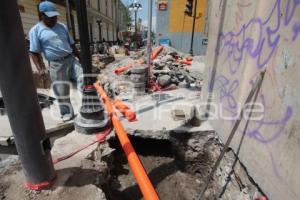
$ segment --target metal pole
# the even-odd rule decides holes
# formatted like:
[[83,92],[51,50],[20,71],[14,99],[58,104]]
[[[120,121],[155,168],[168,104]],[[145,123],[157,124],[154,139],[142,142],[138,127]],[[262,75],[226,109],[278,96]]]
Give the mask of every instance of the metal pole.
[[100,22],[97,22],[98,26],[99,36],[98,34],[99,38],[99,41],[101,41],[101,31]]
[[109,120],[108,116],[104,113],[104,109],[102,103],[100,102],[93,84],[96,78],[91,76],[92,72],[91,57],[89,42],[89,35],[87,17],[86,0],[77,0],[77,12],[79,27],[79,31],[81,50],[81,63],[83,68],[84,78],[84,83],[83,94],[82,105],[80,109],[80,115],[77,116],[74,122],[75,128],[77,132],[88,134],[97,133],[105,129],[108,124],[109,124]]
[[137,33],[137,11],[135,11],[135,37]]
[[100,26],[100,41],[103,42],[102,29],[102,23]]
[[[84,0],[77,0],[77,13],[79,28],[80,41],[81,53],[81,63],[85,74],[92,74],[91,57],[89,41],[89,33],[88,29],[87,18],[86,1]],[[89,78],[85,77],[84,80],[85,85],[92,85],[93,83]]]
[[[70,34],[72,30],[71,12],[70,14],[71,11],[70,4],[69,0],[66,0],[66,8],[67,20],[68,30]],[[73,36],[74,38],[74,35]]]
[[94,41],[93,40],[93,27],[92,23],[89,24],[90,28],[89,30],[90,30],[89,34],[90,32],[90,43],[91,45]]
[[[119,11],[120,13],[119,8],[119,0],[116,0],[115,13],[115,19],[116,33],[116,37],[117,43],[119,42],[119,34],[118,36],[119,30]],[[119,45],[119,44],[116,44],[118,45]]]
[[190,54],[193,55],[193,46],[194,40],[195,26],[197,11],[197,1],[199,0],[195,0],[194,10],[193,21],[192,33],[191,42],[190,50]]
[[9,120],[15,140],[16,146],[22,166],[26,181],[26,186],[30,189],[42,189],[43,187],[38,187],[42,182],[44,187],[46,187],[50,186],[56,175],[54,168],[50,151],[51,147],[49,139],[46,136],[45,128],[38,100],[27,50],[25,46],[25,39],[20,16],[16,0],[3,1],[0,8],[0,58],[1,62],[0,69],[0,86],[7,112]]
[[[151,62],[152,46],[151,48],[152,44],[151,32],[152,30],[152,2],[153,2],[152,0],[148,0],[148,27],[147,48],[147,57],[148,55],[147,59],[148,73],[148,77],[152,77],[150,76],[151,72]],[[149,78],[148,79],[149,81]]]

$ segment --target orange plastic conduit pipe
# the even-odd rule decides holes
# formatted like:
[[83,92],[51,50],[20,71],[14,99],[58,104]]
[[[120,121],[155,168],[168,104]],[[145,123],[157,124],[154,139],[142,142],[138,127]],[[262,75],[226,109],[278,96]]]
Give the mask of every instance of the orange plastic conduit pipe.
[[160,47],[153,51],[153,52],[151,56],[151,60],[157,59],[156,58],[162,50],[163,50],[164,46],[158,46]]
[[113,102],[114,107],[121,112],[123,116],[130,122],[137,121],[136,114],[135,112],[131,110],[129,106],[124,103],[124,102],[119,99],[115,99]]
[[[144,64],[145,62],[145,60],[141,59],[139,60],[133,64],[134,63],[127,64],[126,66],[125,66],[118,68],[114,71],[115,73],[115,74],[119,75],[125,71],[126,71],[132,67],[134,66],[134,64]],[[151,56],[151,60],[154,60],[159,54],[163,49],[165,47],[161,46],[159,47],[153,52]]]
[[125,152],[129,165],[143,195],[145,200],[159,200],[159,198],[151,182],[147,175],[145,170],[130,141],[118,117],[114,111],[112,104],[109,98],[106,94],[99,81],[97,81],[94,85],[99,95],[103,100],[103,101],[112,120],[113,125],[122,147],[124,152]]

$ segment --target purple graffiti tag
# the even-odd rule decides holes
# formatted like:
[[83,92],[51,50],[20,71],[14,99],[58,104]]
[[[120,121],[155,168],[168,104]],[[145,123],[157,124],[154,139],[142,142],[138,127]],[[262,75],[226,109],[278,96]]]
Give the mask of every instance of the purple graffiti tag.
[[[257,66],[260,69],[262,69],[268,62],[271,58],[275,50],[279,43],[280,37],[279,33],[278,35],[277,33],[280,28],[280,18],[281,10],[280,12],[281,6],[281,2],[282,1],[278,0],[275,4],[271,13],[269,16],[269,18],[262,24],[265,26],[267,26],[266,29],[267,36],[268,42],[268,47],[270,48],[270,52],[266,58],[265,61],[261,62],[261,53],[258,55]],[[276,20],[276,25],[273,30],[269,25],[268,27],[267,25],[270,21],[274,12],[277,14],[275,14]],[[265,38],[260,42],[262,42],[260,52],[262,52],[264,51],[263,47],[264,47]],[[273,41],[272,41],[271,37],[276,36]]]
[[297,38],[300,32],[300,21],[296,23],[295,23],[293,27],[293,34],[292,41],[295,41]]
[[[218,43],[215,49],[216,56],[220,56],[219,63],[220,67],[227,68],[223,71],[230,71],[227,75],[217,73],[215,79],[217,87],[213,88],[219,95],[219,100],[222,104],[222,108],[236,117],[238,102],[236,98],[240,83],[236,73],[242,73],[241,67],[243,62],[248,57],[254,61],[256,66],[252,66],[260,70],[264,69],[274,56],[279,45],[283,37],[280,34],[283,28],[288,29],[292,34],[287,40],[295,41],[298,37],[300,33],[300,21],[295,22],[295,14],[300,6],[300,0],[287,0],[285,5],[282,0],[274,0],[270,7],[270,12],[265,19],[255,16],[244,24],[239,28],[235,27],[234,30],[227,32],[221,32],[218,37]],[[270,117],[270,113],[264,110],[262,119],[258,120],[252,120],[245,135],[258,143],[265,145],[269,144],[279,139],[284,133],[286,127],[293,116],[294,112],[292,106],[287,106],[278,117]],[[279,180],[283,180],[280,174],[272,153],[270,153],[270,157],[274,173]],[[260,102],[265,109],[270,102],[266,102],[264,94],[260,93],[256,102]],[[236,22],[242,19],[238,12]],[[250,81],[249,85],[254,86],[254,81]],[[236,122],[233,120],[227,120],[232,124]],[[241,129],[239,132],[244,133]],[[285,13],[281,13],[282,9]]]
[[[285,127],[293,115],[293,111],[292,107],[288,106],[282,118],[283,119],[275,120],[269,120],[265,119],[266,115],[266,113],[264,113],[264,117],[260,120],[257,121],[253,120],[252,123],[253,128],[248,128],[250,129],[246,131],[246,135],[250,136],[249,137],[254,139],[261,143],[266,144],[273,142],[275,140],[282,135],[285,128]],[[261,129],[263,129],[264,128],[274,128],[277,130],[273,132],[272,133],[272,134],[268,136],[263,135]],[[265,108],[266,104],[264,95],[260,95],[261,102],[264,106]]]
[[234,96],[234,94],[237,90],[239,86],[239,81],[237,80],[231,81],[227,78],[225,76],[221,75],[221,76],[216,77],[216,88],[214,89],[219,90],[220,97],[219,95],[220,101],[221,102],[223,106],[222,108],[228,112],[233,116],[236,116],[237,112],[238,104]]
[[[223,105],[225,110],[229,112],[233,115],[236,114],[237,101],[235,97],[236,93],[239,89],[239,80],[233,77],[239,70],[242,62],[247,55],[256,60],[256,68],[263,69],[270,60],[276,51],[281,39],[279,31],[283,24],[287,28],[296,13],[296,7],[300,4],[300,0],[288,0],[285,10],[285,14],[284,23],[281,22],[282,0],[275,0],[271,8],[269,15],[264,19],[258,17],[254,17],[242,26],[238,32],[230,31],[226,33],[222,32],[219,36],[219,43],[215,50],[217,56],[223,55],[222,65],[229,69],[229,76],[217,75],[215,80],[218,87],[214,89],[219,92],[219,100]],[[274,120],[270,120],[266,119],[266,115],[262,120],[252,122],[253,128],[247,132],[248,136],[262,143],[267,144],[277,139],[284,131],[285,126],[293,115],[293,109],[289,106],[288,106],[280,119]],[[295,40],[300,32],[300,23],[293,24],[293,40]],[[263,135],[261,131],[265,128],[271,128],[276,129],[271,135],[267,136]],[[263,95],[261,93],[261,101],[266,108],[266,103]]]
[[[286,14],[285,13],[285,18],[284,22],[285,26],[288,26],[294,16],[296,8],[300,5],[300,0],[288,0],[287,3],[285,12]],[[291,5],[292,3],[290,2],[293,2],[293,5]]]
[[274,158],[271,152],[269,154],[271,160],[273,171],[275,175],[279,180],[284,181],[284,180],[280,173],[278,169],[278,167]]
[[[270,13],[264,21],[258,17],[252,18],[249,22],[245,24],[241,27],[240,31],[236,32],[231,31],[226,33],[220,33],[219,38],[219,43],[215,51],[217,55],[224,55],[228,61],[228,66],[232,74],[235,74],[238,70],[242,60],[247,55],[251,56],[252,58],[256,59],[256,67],[259,69],[263,69],[273,56],[281,38],[279,32],[281,25],[281,8],[282,0],[276,0],[272,8]],[[291,0],[289,0],[286,7],[285,26],[289,24],[295,13],[296,6],[300,5],[300,0],[293,0],[294,7],[291,9]],[[294,36],[293,39],[295,39],[300,31],[300,25],[296,24],[293,28],[294,32]],[[257,33],[253,37],[253,32]]]
[[237,89],[239,85],[239,81],[238,80],[234,80],[234,81],[229,84],[228,83],[228,88],[224,87],[220,90],[220,100],[221,102],[226,101],[227,104],[230,109],[236,109],[237,107],[237,103],[233,95],[234,93]]

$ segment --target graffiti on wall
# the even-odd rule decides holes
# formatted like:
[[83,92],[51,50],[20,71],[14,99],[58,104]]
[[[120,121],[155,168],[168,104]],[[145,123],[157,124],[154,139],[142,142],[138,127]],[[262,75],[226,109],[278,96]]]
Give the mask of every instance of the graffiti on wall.
[[[233,31],[219,33],[219,45],[217,45],[216,54],[220,59],[220,63],[218,67],[227,72],[226,74],[216,74],[215,81],[214,92],[218,94],[219,102],[223,104],[223,109],[227,111],[227,114],[235,116],[239,112],[237,109],[238,99],[236,99],[240,90],[240,74],[242,74],[242,62],[247,58],[252,59],[255,64],[256,72],[264,69],[271,65],[276,55],[277,50],[280,43],[283,39],[281,33],[283,29],[287,29],[289,34],[284,36],[293,43],[300,38],[300,19],[295,19],[295,14],[300,11],[300,0],[286,0],[286,4],[281,0],[275,0],[270,9],[270,13],[263,18],[257,16],[251,19],[246,23],[241,25],[244,16],[240,12],[240,8],[251,6],[251,3],[238,3],[238,12],[235,13],[236,20],[235,21],[239,26],[235,27]],[[286,126],[293,116],[293,108],[290,106],[286,106],[280,116],[272,117],[268,116],[268,109],[265,109],[262,120],[253,121],[245,134],[250,138],[262,144],[269,144],[280,138],[284,131]],[[265,108],[272,107],[272,101],[262,90],[258,96],[257,101],[263,104]],[[252,87],[257,76],[253,76],[249,83]],[[272,78],[270,72],[267,71],[270,80]],[[272,162],[274,162],[273,156],[271,157]],[[274,93],[274,98],[276,98]]]

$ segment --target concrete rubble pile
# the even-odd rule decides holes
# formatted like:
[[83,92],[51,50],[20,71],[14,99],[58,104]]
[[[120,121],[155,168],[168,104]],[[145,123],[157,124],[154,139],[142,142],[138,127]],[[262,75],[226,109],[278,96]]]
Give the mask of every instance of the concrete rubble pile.
[[182,62],[180,61],[187,59],[188,57],[174,50],[169,48],[167,49],[165,48],[164,50],[153,62],[152,79],[156,81],[162,88],[165,88],[173,84],[173,85],[185,87],[201,88],[201,84],[202,78],[199,76],[194,76],[196,75],[190,73],[189,66],[189,65]]
[[[149,76],[149,70],[145,61],[147,60],[145,50],[139,51],[134,55],[135,59],[129,57],[118,62],[112,64],[111,67],[101,70],[101,74],[98,75],[98,79],[102,84],[107,93],[111,97],[118,97],[119,99],[126,100],[133,98],[135,96],[140,96],[149,91],[157,91],[161,89],[164,90],[180,88],[186,88],[194,90],[201,90],[203,78],[204,64],[200,57],[192,57],[187,63],[188,56],[170,47],[165,47],[159,54],[156,59],[153,60]],[[116,70],[119,69],[125,68],[130,65],[129,69],[125,70],[120,74],[121,76],[116,75]],[[159,89],[155,90],[151,88],[153,84]]]
[[[189,59],[191,64],[193,58],[187,56],[169,47],[165,47],[164,49],[152,63],[151,76],[150,75],[151,80],[157,84],[162,88],[175,87],[181,87],[194,88],[201,89],[202,75],[203,74],[191,73],[190,69],[190,64],[188,64],[184,61]],[[124,75],[131,77],[135,72],[137,68],[145,67],[147,65],[138,65],[125,72]],[[135,83],[135,81],[131,78],[129,79]],[[146,58],[143,59],[146,60]]]
[[110,48],[110,52],[113,54],[125,54],[125,49],[123,47],[116,45],[115,45]]
[[92,61],[93,71],[95,72],[99,72],[100,70],[105,68],[107,64],[108,64],[115,61],[115,57],[113,55],[107,54],[93,54],[92,57]]

